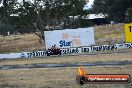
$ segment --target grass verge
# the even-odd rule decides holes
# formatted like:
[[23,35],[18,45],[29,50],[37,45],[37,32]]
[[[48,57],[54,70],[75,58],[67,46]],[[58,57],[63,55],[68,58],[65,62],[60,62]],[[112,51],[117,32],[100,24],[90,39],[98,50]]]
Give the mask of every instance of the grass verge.
[[45,64],[51,63],[55,63],[53,64],[60,63],[68,63],[66,64],[70,63],[74,63],[89,62],[93,62],[98,61],[102,62],[113,61],[132,61],[132,52],[128,52],[130,53],[120,53],[106,54],[90,55],[74,56],[68,56],[56,57],[52,57],[36,58],[29,58],[23,59],[25,58],[20,59],[4,60],[0,60],[0,65],[11,65],[26,64],[30,64],[43,63],[47,63]]
[[[81,86],[77,85],[76,80],[77,68],[58,68],[54,69],[39,69],[21,70],[0,70],[0,84],[1,88],[130,88],[132,87],[132,83],[128,84],[87,84],[83,86]],[[128,66],[123,66],[105,67],[85,67],[86,70],[88,74],[121,74],[128,74],[132,75],[132,65]]]

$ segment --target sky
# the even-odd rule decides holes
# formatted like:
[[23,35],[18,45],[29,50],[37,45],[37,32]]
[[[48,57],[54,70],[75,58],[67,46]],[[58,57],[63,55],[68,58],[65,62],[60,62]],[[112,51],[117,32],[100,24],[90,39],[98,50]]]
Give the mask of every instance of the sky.
[[93,4],[94,0],[89,0],[89,2],[84,6],[84,10],[91,8]]

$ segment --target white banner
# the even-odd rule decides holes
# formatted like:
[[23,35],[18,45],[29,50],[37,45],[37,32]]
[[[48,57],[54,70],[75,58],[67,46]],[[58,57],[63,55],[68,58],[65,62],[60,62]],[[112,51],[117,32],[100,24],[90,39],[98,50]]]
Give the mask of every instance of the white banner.
[[59,30],[51,31],[45,31],[44,33],[45,37],[45,41],[46,49],[50,48],[54,45],[56,45],[56,47],[61,48],[66,48],[75,47],[79,47],[86,46],[95,45],[94,36],[94,31],[93,27],[88,27],[90,28],[86,28],[72,29]]
[[[77,54],[81,54],[90,52],[105,51],[114,50],[119,49],[132,48],[132,43],[123,43],[121,44],[107,45],[96,46],[86,47],[82,47],[68,48],[61,48],[61,53],[62,55]],[[4,54],[0,54],[0,59],[6,59],[21,58],[28,58],[39,57],[43,57],[47,56],[47,51],[35,51],[33,52],[29,52],[15,53]]]
[[66,54],[73,54],[86,53],[93,52],[102,51],[106,51],[119,49],[132,48],[132,43],[123,43],[121,44],[107,45],[96,46],[86,47],[82,47],[72,48],[68,48],[64,49],[66,48],[61,49],[62,56],[64,54],[68,55]]
[[32,52],[28,52],[16,53],[2,54],[0,54],[0,59],[9,59],[22,58],[29,58],[38,57],[42,57],[47,56],[47,55],[46,51],[36,51]]

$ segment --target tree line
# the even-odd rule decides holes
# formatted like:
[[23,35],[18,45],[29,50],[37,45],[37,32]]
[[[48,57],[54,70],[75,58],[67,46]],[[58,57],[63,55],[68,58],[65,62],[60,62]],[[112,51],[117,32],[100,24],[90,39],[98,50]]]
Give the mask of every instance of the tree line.
[[0,0],[0,4],[2,5],[0,8],[0,33],[4,33],[3,34],[9,31],[12,33],[34,33],[40,37],[40,38],[44,39],[44,31],[53,30],[70,28],[87,27],[93,25],[92,22],[85,18],[88,14],[93,13],[97,14],[99,13],[103,13],[109,21],[114,21],[118,23],[123,22],[121,23],[128,22],[132,22],[132,4],[131,0],[94,0],[94,4],[93,4],[92,8],[91,8],[87,10],[83,10],[84,6],[87,2],[89,0],[32,0],[34,1],[26,0],[21,0],[21,2],[17,0]]
[[88,21],[82,21],[85,19],[82,19],[82,15],[86,15],[88,11],[84,11],[83,8],[86,3],[86,1],[84,0],[34,0],[34,2],[23,0],[21,1],[23,2],[18,2],[18,0],[4,0],[3,4],[4,5],[0,7],[0,23],[1,29],[8,27],[5,29],[10,29],[10,32],[12,29],[12,32],[19,32],[21,33],[32,32],[39,36],[41,38],[45,37],[44,36],[43,31],[53,30],[58,29],[72,28],[76,28],[80,27],[89,26]]
[[96,13],[102,13],[107,15],[108,19],[116,22],[119,23],[132,22],[132,1],[130,0],[94,0],[94,4],[92,10]]

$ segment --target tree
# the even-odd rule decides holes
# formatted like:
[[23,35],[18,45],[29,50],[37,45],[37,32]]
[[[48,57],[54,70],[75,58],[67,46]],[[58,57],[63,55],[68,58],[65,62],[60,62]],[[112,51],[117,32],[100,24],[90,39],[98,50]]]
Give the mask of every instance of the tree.
[[[27,18],[29,18],[36,19],[33,21],[31,21],[34,26],[36,30],[35,34],[39,36],[40,38],[44,39],[44,31],[47,30],[52,30],[64,28],[75,28],[77,27],[79,22],[74,19],[74,16],[80,16],[80,18],[83,14],[83,7],[85,3],[85,0],[34,0],[34,3],[31,5],[27,5],[30,6],[33,10],[34,13],[34,10],[36,15],[32,15],[32,13],[28,16],[32,16]],[[73,16],[73,19],[72,19],[68,16]],[[28,9],[29,8],[25,8],[25,10],[28,10]],[[30,12],[28,11],[25,13]],[[23,7],[25,7],[24,5]],[[24,13],[23,11],[22,13]]]
[[[61,29],[66,28],[74,28],[79,27],[81,23],[79,23],[82,18],[82,15],[84,15],[85,11],[83,11],[84,3],[85,5],[85,0],[34,0],[34,2],[33,3],[29,1],[22,0],[22,2],[21,3],[16,0],[4,0],[3,5],[5,6],[1,7],[0,8],[0,12],[1,10],[0,17],[4,18],[2,19],[7,19],[8,23],[17,30],[14,31],[18,31],[22,33],[27,32],[33,32],[37,35],[42,39],[44,39],[44,31],[49,30]],[[76,20],[75,16],[79,17]],[[16,14],[18,16],[13,16]]]
[[13,29],[10,24],[9,20],[10,16],[11,15],[13,10],[13,5],[14,7],[16,3],[14,2],[17,0],[1,0],[0,2],[2,6],[0,8],[0,33],[4,35],[6,35],[7,31],[10,31],[8,30],[13,31]]
[[128,8],[126,13],[127,17],[126,16],[126,21],[130,23],[131,21],[132,23],[132,7]]
[[96,13],[100,13],[107,14],[110,20],[113,20],[117,22],[125,22],[125,14],[128,8],[132,6],[132,4],[131,0],[94,0],[94,5],[93,6],[94,10]]

